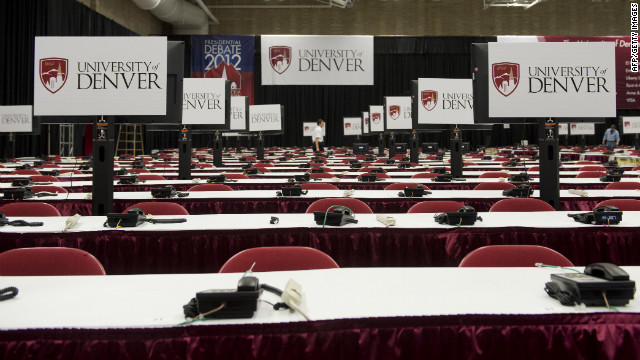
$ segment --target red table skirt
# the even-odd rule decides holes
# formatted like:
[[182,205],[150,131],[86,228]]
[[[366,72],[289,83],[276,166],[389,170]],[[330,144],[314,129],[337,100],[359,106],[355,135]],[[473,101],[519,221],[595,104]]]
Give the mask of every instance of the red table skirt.
[[[342,267],[404,267],[457,266],[468,253],[482,246],[500,244],[531,244],[549,247],[563,254],[577,266],[600,262],[609,262],[621,265],[640,265],[640,228],[604,227],[560,228],[525,228],[519,227],[483,228],[479,226],[446,229],[368,228],[268,228],[264,229],[224,231],[200,230],[167,232],[114,230],[76,233],[29,233],[19,234],[3,233],[0,243],[0,252],[16,248],[46,246],[59,246],[79,248],[89,252],[100,260],[108,274],[185,273],[204,273],[217,272],[224,263],[235,254],[248,248],[268,246],[306,246],[318,249],[328,254]],[[265,223],[270,219],[265,214]],[[425,217],[425,222],[434,221]]]
[[[165,359],[279,359],[479,359],[640,359],[640,315],[627,313],[596,313],[591,314],[513,315],[471,315],[351,319],[292,323],[177,327],[169,328],[127,329],[38,329],[0,332],[0,358],[7,360],[40,359]],[[186,294],[185,303],[189,300]]]
[[[246,213],[304,213],[311,203],[318,199],[300,197],[282,197],[284,198],[261,199],[249,199],[245,198],[237,199],[224,198],[194,199],[186,198],[156,199],[152,201],[175,202],[181,204],[191,215],[233,213],[241,214]],[[374,213],[406,213],[412,205],[424,201],[442,200],[430,198],[399,198],[371,199],[361,199],[370,206]],[[92,204],[90,200],[68,200],[66,201],[54,201],[48,202],[59,210],[63,216],[71,216],[75,214],[90,216],[92,212]],[[571,198],[561,199],[559,210],[568,211],[590,211],[595,208],[597,204],[610,198],[584,197],[586,198]],[[476,199],[457,200],[466,205],[471,206],[480,212],[487,212],[499,199]],[[144,200],[114,200],[113,212],[121,212],[133,205]],[[0,206],[10,202],[0,200]],[[41,201],[47,202],[46,198],[42,198]]]

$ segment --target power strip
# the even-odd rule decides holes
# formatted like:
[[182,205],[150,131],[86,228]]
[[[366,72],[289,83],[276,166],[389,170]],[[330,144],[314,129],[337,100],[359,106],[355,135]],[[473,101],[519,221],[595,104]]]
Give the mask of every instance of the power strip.
[[302,286],[294,280],[290,279],[286,285],[281,297],[284,303],[288,305],[292,309],[297,311],[307,320],[311,320],[305,312],[301,310],[302,296]]
[[377,214],[376,217],[377,221],[378,221],[386,226],[395,226],[396,224],[396,219],[393,217],[387,215],[381,214]]
[[569,191],[570,194],[578,195],[582,197],[588,197],[588,192],[583,190],[571,189]]

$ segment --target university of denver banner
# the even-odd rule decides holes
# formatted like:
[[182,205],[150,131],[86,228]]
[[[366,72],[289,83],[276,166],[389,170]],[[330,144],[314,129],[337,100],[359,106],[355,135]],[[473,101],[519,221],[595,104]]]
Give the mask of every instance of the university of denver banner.
[[166,37],[35,37],[34,78],[34,115],[166,115],[167,41]]
[[473,102],[472,79],[418,78],[418,80],[418,92],[415,97],[419,99],[417,119],[417,124],[421,125],[428,124],[473,124]]
[[262,35],[261,40],[261,59],[262,85],[373,85],[373,62],[373,36],[319,36],[297,35]]
[[610,42],[554,43],[498,43],[488,43],[488,71],[490,78],[488,86],[489,98],[489,117],[616,117],[616,86],[614,44]]
[[632,71],[631,64],[631,36],[587,36],[583,37],[569,36],[498,36],[498,42],[604,42],[611,42],[615,44],[616,84],[616,107],[619,109],[640,109],[640,74]]
[[232,81],[232,96],[249,96],[250,104],[254,104],[254,71],[255,39],[253,35],[193,35],[191,39],[191,77],[224,78]]

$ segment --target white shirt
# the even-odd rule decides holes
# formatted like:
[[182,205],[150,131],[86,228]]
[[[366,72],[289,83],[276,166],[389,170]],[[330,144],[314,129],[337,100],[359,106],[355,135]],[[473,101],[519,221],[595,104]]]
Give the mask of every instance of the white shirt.
[[315,139],[318,138],[318,142],[323,142],[323,128],[320,126],[316,126],[313,131],[312,139],[315,144]]

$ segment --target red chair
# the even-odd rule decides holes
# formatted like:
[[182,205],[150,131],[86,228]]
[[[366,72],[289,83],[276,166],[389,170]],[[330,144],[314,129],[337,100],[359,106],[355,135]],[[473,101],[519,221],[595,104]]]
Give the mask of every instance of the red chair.
[[30,187],[34,193],[44,192],[55,193],[68,193],[68,191],[62,187],[50,185],[35,185],[37,186],[32,186]]
[[[578,161],[574,164],[579,165],[599,165],[600,163],[593,161]],[[582,149],[577,150],[579,151]]]
[[151,172],[147,169],[139,168],[130,168],[132,169],[127,169],[127,172],[129,173],[138,174],[145,173],[149,173]]
[[614,182],[609,184],[604,188],[607,190],[631,190],[640,189],[640,182]]
[[630,199],[611,199],[600,202],[596,206],[596,208],[602,206],[614,206],[618,208],[622,211],[640,211],[640,200]]
[[530,171],[540,171],[540,167],[538,166],[533,166],[528,169]]
[[305,247],[283,246],[281,247],[261,247],[244,250],[238,253],[225,262],[219,272],[222,273],[239,273],[244,272],[251,268],[253,272],[289,271],[339,268],[338,264],[328,255],[321,251],[313,248]]
[[7,204],[0,207],[0,212],[4,213],[8,217],[14,216],[25,217],[40,217],[61,216],[61,213],[53,206],[47,203],[41,202],[33,202],[30,201],[26,202],[16,202]]
[[138,177],[138,179],[143,180],[152,180],[150,181],[157,180],[166,180],[166,178],[160,175],[154,174],[139,174]]
[[325,212],[330,206],[337,205],[344,206],[350,209],[355,213],[366,214],[372,214],[373,212],[367,204],[360,200],[352,198],[329,198],[325,199],[321,199],[314,202],[307,208],[306,213],[312,213],[316,211],[320,211]]
[[[376,167],[366,167],[358,170],[358,172],[363,172],[368,173],[372,171],[372,170],[376,170],[380,168]],[[384,173],[388,172],[384,169],[382,169],[382,172]]]
[[309,175],[311,179],[316,178],[323,178],[330,179],[335,177],[335,175],[328,173],[310,173]]
[[[435,166],[437,167],[433,167],[431,170],[431,172],[433,172],[437,169],[442,168],[442,166]],[[447,171],[451,171],[450,167],[445,167],[446,172]]]
[[[382,179],[391,178],[391,176],[387,174],[383,173],[375,173],[377,179]],[[365,175],[372,175],[373,174],[369,173]],[[358,179],[360,177],[359,175]],[[364,175],[366,174],[362,174]]]
[[582,167],[577,170],[579,171],[599,171],[606,172],[607,169],[605,167],[597,165],[589,165],[585,166],[582,166]]
[[223,184],[198,184],[188,189],[188,191],[235,191],[230,186]]
[[265,167],[258,167],[257,170],[258,168],[258,173],[267,173],[272,171],[269,168]]
[[257,161],[257,158],[252,156],[245,156],[246,162],[253,162]]
[[427,179],[434,178],[441,174],[436,173],[432,173],[430,172],[428,173],[419,173],[412,176],[410,177],[413,178],[423,178]]
[[[330,168],[322,166],[312,166],[312,168],[318,170],[316,169],[320,169],[324,172],[327,173],[334,172],[334,170]],[[306,172],[310,172],[313,170],[311,169],[310,169]]]
[[418,203],[414,205],[409,209],[407,213],[429,213],[452,212],[456,212],[459,208],[465,206],[461,203],[456,201],[448,201],[425,201]]
[[59,182],[59,180],[57,177],[50,175],[35,175],[30,178],[35,182]]
[[271,167],[275,167],[275,165],[270,163],[256,163],[252,166],[260,168]]
[[640,166],[635,166],[637,167],[632,168],[632,171],[639,171],[640,170]]
[[471,162],[463,162],[463,165],[466,166],[477,166],[477,163]]
[[504,190],[509,189],[516,188],[516,186],[510,183],[506,182],[484,182],[486,183],[481,183],[477,185],[472,189],[475,190]]
[[41,174],[38,170],[32,169],[18,169],[9,173],[9,175],[41,175]]
[[9,250],[0,254],[0,276],[63,276],[86,275],[106,275],[105,271],[101,263],[94,256],[87,252],[76,248],[54,247],[36,247],[32,248],[21,248]]
[[504,199],[499,201],[492,206],[489,211],[492,212],[525,212],[548,211],[556,211],[553,207],[547,203],[541,200],[532,198],[511,198],[509,199]]
[[239,173],[226,173],[225,175],[227,179],[248,179],[250,178],[246,175]]
[[425,190],[429,190],[429,188],[423,184],[415,183],[394,183],[389,185],[383,190],[394,190],[398,191],[399,190],[403,190],[406,188],[417,188],[418,185],[422,185],[424,189]]
[[498,162],[507,162],[511,160],[510,158],[504,157],[497,157],[493,159],[493,161]]
[[212,164],[206,163],[198,163],[196,166],[201,169],[204,168],[212,168],[213,166]]
[[509,178],[510,176],[508,173],[504,172],[486,172],[482,174],[477,178]]
[[156,163],[152,165],[151,164],[151,168],[170,168],[174,167],[170,164],[165,162],[166,163]]
[[583,171],[585,172],[581,172],[574,177],[576,178],[598,178],[608,175],[604,172],[596,171]]
[[54,163],[50,162],[48,162],[38,168],[40,168],[44,169],[49,168],[61,168],[60,166]]
[[302,183],[300,187],[304,190],[338,190],[340,189],[336,186],[332,184],[328,183],[321,183],[323,182],[317,183]]
[[533,267],[537,263],[557,266],[570,267],[575,265],[564,256],[556,251],[546,247],[535,245],[491,245],[475,249],[465,256],[458,267]]
[[181,205],[176,203],[170,202],[162,202],[141,202],[133,205],[124,210],[123,213],[126,213],[130,210],[134,208],[138,208],[142,210],[147,214],[156,215],[189,215],[188,211]]

